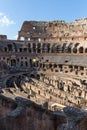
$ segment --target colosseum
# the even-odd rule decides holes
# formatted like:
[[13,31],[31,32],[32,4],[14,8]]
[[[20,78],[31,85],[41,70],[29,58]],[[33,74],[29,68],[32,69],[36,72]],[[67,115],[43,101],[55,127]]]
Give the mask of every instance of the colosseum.
[[60,130],[87,130],[87,17],[82,19],[78,19],[73,22],[57,21],[48,21],[50,22],[42,21],[24,21],[23,25],[18,33],[18,37],[17,40],[9,40],[6,35],[0,35],[0,104],[1,108],[0,119],[0,130]]

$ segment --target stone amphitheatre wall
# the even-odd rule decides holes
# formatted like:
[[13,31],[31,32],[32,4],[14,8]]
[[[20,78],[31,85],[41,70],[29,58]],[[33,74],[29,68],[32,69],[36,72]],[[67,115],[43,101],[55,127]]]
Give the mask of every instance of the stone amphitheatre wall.
[[76,130],[86,130],[87,126],[87,113],[85,111],[81,111],[80,109],[69,107],[64,108],[64,112],[57,112],[59,111],[52,113],[54,112],[41,108],[43,107],[39,106],[31,101],[28,100],[20,97],[16,97],[15,100],[13,100],[4,96],[0,95],[0,111],[1,109],[0,118],[0,129],[3,130],[37,130],[45,130],[43,129],[50,130],[71,130],[69,129]]
[[[87,74],[87,41],[86,36],[87,24],[87,18],[81,19],[75,21],[71,23],[69,23],[62,21],[40,22],[42,21],[26,21],[24,22],[18,35],[18,40],[0,40],[0,65],[1,70],[0,74],[3,79],[3,76],[9,72],[30,71],[30,70],[34,72],[34,71],[39,73],[42,79],[41,74],[45,75],[43,83],[45,80],[49,84],[51,83],[55,88],[59,89],[58,92],[62,89],[61,95],[65,98],[66,98],[65,90],[66,91],[70,94],[74,95],[79,98],[78,100],[74,100],[74,99],[68,96],[71,100],[75,101],[76,104],[79,104],[79,100],[81,101],[83,97],[83,99],[87,99],[87,78],[86,80]],[[35,62],[32,62],[34,58]],[[20,39],[23,38],[24,36],[24,39]]]
[[66,119],[64,114],[62,114],[58,116],[59,115],[54,115],[51,111],[41,108],[41,106],[39,106],[33,102],[25,99],[24,98],[16,97],[15,100],[13,100],[4,96],[0,95],[0,130],[45,130],[43,129],[50,130],[48,129],[53,130],[57,130],[57,127],[62,124],[66,122]]
[[[47,130],[87,130],[87,113],[82,111],[82,109],[74,108],[72,107],[77,107],[81,108],[87,106],[87,20],[85,17],[84,19],[80,19],[73,22],[69,23],[62,21],[52,21],[48,22],[34,21],[25,21],[23,24],[21,29],[18,34],[18,40],[7,40],[7,36],[0,36],[0,86],[7,87],[0,90],[0,104],[1,108],[0,119],[0,130],[26,130],[30,129],[31,130],[42,130],[46,129]],[[42,108],[44,102],[50,104],[50,102],[56,102],[62,105],[69,106],[69,108],[64,106],[63,113],[57,111],[56,115],[54,116],[53,112]],[[28,73],[23,75],[23,71]],[[1,85],[5,82],[6,84]],[[20,98],[18,96],[24,97]],[[39,78],[36,76],[39,75]],[[10,97],[11,99],[7,98]],[[66,123],[67,124],[61,124]],[[50,105],[49,108],[50,110]]]
[[59,41],[59,42],[63,41],[62,42],[68,41],[72,42],[70,41],[83,41],[87,39],[87,32],[86,34],[87,28],[87,18],[82,18],[84,19],[78,19],[73,22],[69,23],[64,21],[51,21],[47,22],[43,21],[25,21],[23,24],[21,29],[18,34],[18,40],[21,40],[19,39],[24,38],[25,41],[35,41],[50,42],[54,43]]

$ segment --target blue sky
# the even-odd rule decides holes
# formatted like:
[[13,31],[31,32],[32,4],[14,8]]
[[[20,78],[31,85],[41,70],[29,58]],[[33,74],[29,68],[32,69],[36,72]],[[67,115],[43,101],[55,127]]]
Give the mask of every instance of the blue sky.
[[33,20],[43,21],[60,20],[64,20],[68,22],[70,21],[74,21],[75,19],[84,18],[82,17],[87,17],[87,0],[0,0],[0,34],[6,34],[8,37],[8,39],[15,39],[22,25],[23,21],[28,20],[26,21]]

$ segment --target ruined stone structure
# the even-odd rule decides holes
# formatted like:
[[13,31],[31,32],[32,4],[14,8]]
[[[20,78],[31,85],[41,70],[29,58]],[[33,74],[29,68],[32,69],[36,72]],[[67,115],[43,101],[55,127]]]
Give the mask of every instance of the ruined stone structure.
[[[47,109],[54,111],[59,109],[58,104],[62,104],[62,109],[67,115],[66,110],[66,106],[68,106],[72,109],[69,110],[67,107],[71,114],[73,107],[77,107],[82,109],[87,106],[87,17],[82,19],[78,19],[71,23],[69,23],[62,21],[52,21],[48,22],[36,21],[25,21],[22,26],[20,31],[18,33],[18,40],[8,40],[6,36],[0,36],[0,85],[2,89],[1,91],[1,95],[11,98],[15,99],[16,96],[20,96],[38,104]],[[71,130],[70,126],[66,129],[66,125],[64,125],[65,128],[60,126],[56,126],[56,128],[51,130]],[[80,123],[85,124],[84,122],[87,122],[87,117],[85,117],[85,121],[79,123],[79,126],[76,126],[76,130],[87,130],[84,128],[80,127]],[[75,125],[78,120],[82,121],[83,117],[82,115],[81,120],[80,117],[74,121],[70,119],[68,121]]]
[[87,31],[86,33],[87,27],[87,18],[82,18],[84,19],[80,19],[73,21],[75,22],[69,23],[64,22],[66,21],[54,21],[46,22],[42,21],[44,22],[30,21],[25,21],[22,26],[21,30],[19,31],[18,40],[23,39],[26,41],[39,42],[46,42],[50,43],[67,42],[71,42],[86,41],[87,35]]
[[8,98],[2,95],[0,95],[0,129],[3,130],[45,130],[43,129],[50,130],[87,130],[87,112],[81,110],[76,108],[68,107],[64,108],[64,112],[58,111],[53,112],[43,108],[40,106],[39,106],[33,102],[29,100],[23,98],[17,97],[16,96],[15,100]]

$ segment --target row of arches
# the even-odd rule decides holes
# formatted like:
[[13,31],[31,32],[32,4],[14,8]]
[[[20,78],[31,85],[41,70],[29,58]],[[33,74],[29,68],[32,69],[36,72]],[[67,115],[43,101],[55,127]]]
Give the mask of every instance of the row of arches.
[[28,68],[31,67],[32,68],[33,67],[37,67],[38,63],[39,62],[35,60],[37,59],[33,59],[28,57],[20,57],[16,58],[9,58],[1,59],[1,61],[5,63],[10,67],[17,67],[18,68],[23,67],[27,68],[28,66]]
[[68,44],[70,43],[56,44],[58,43],[42,43],[44,44],[38,43],[39,44],[33,43],[29,43],[28,46],[29,52],[38,53],[87,53],[87,47],[83,47],[83,46],[79,44],[81,43],[75,43],[77,44],[72,43]]
[[61,44],[57,43],[27,43],[25,46],[24,44],[19,46],[16,45],[16,43],[12,44],[9,44],[0,50],[0,51],[7,52],[12,52],[27,53],[87,53],[87,47],[83,47],[80,43],[59,43]]

